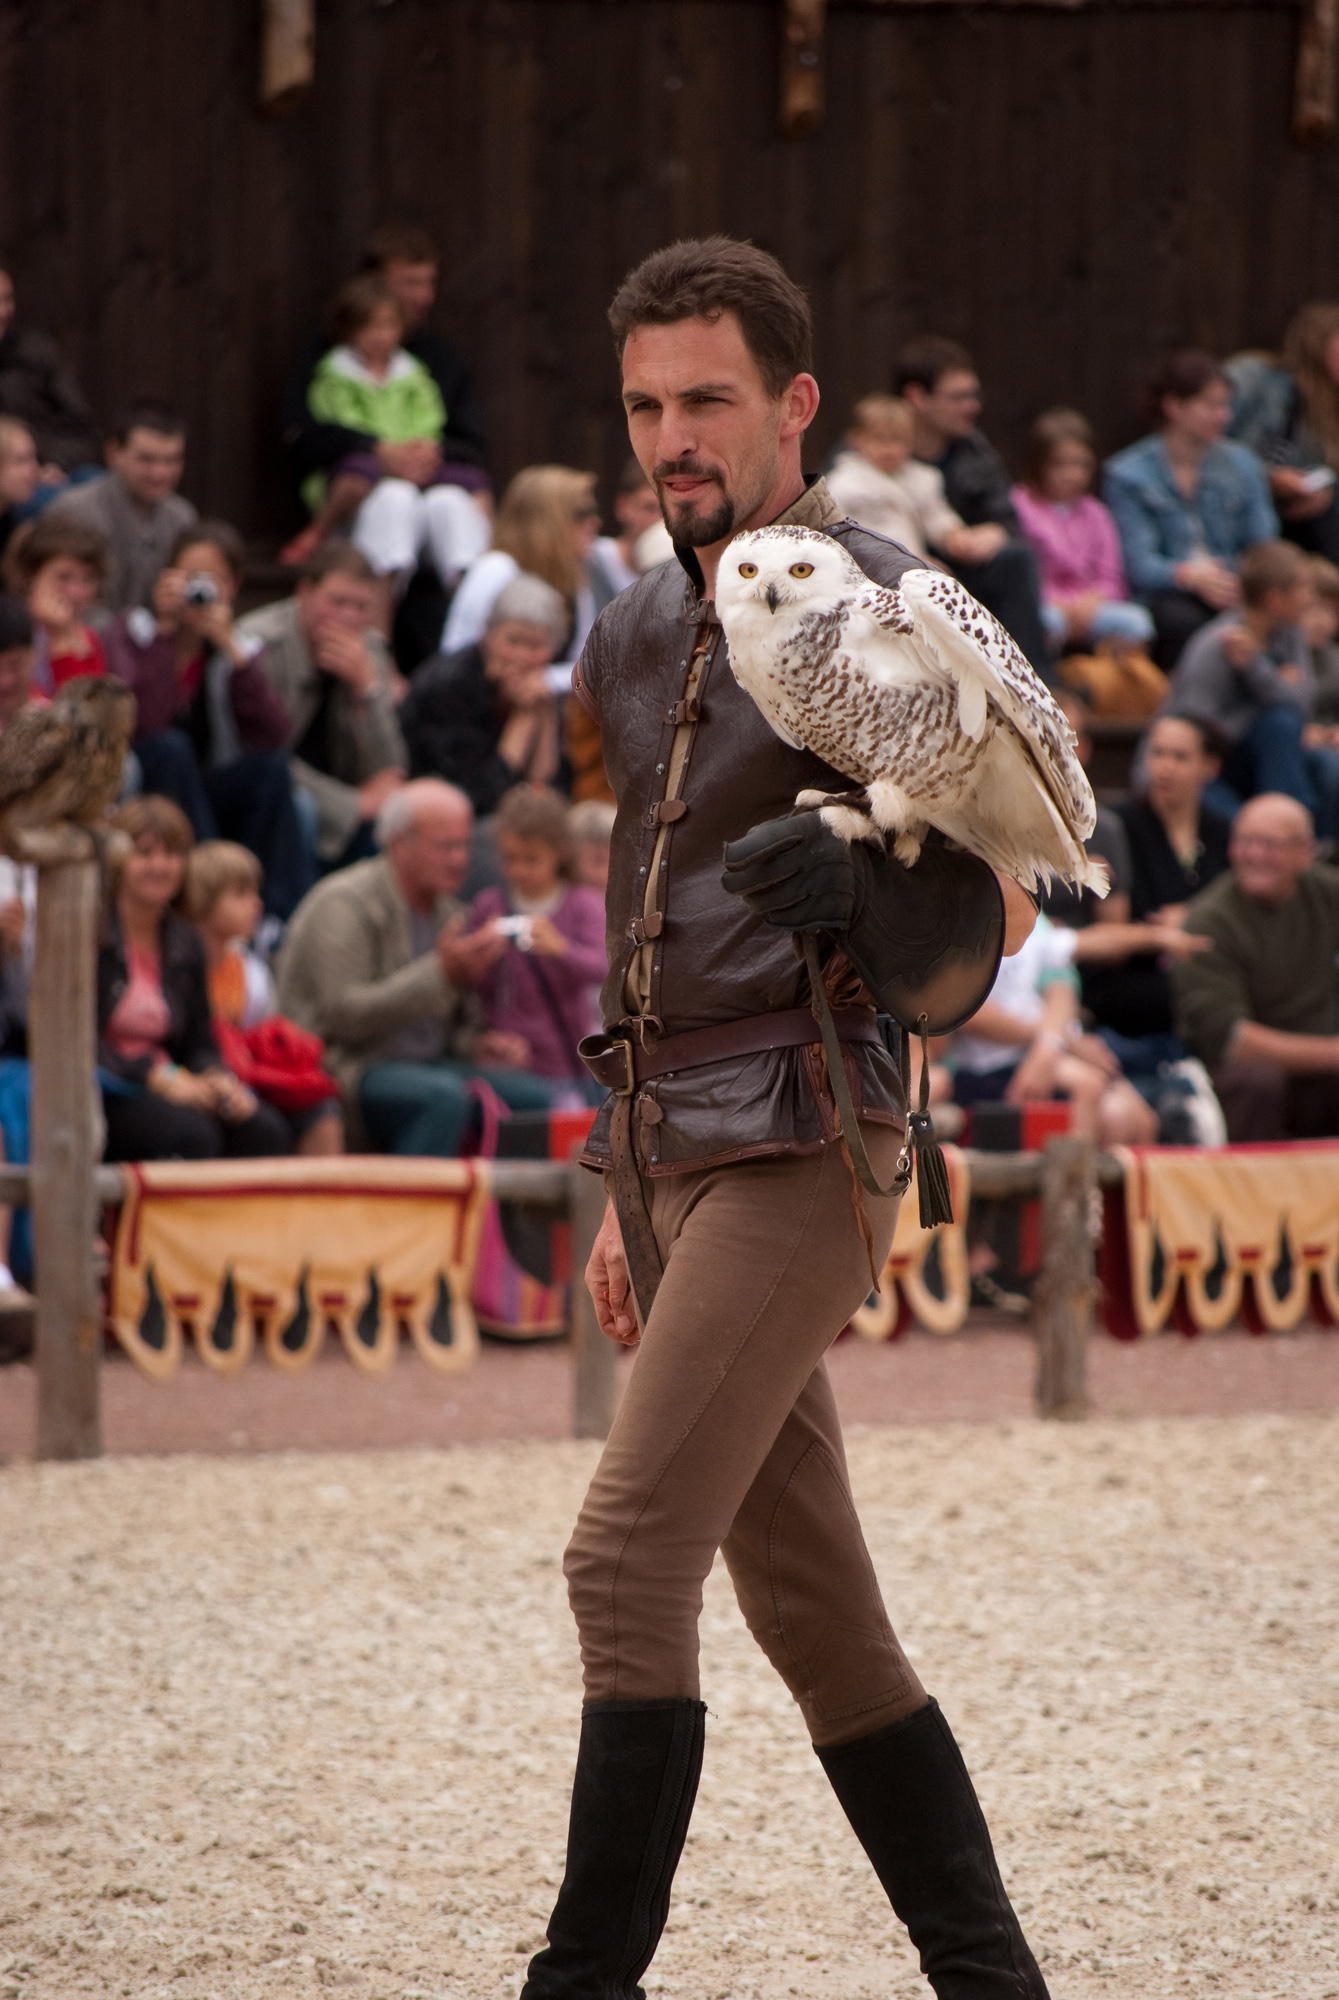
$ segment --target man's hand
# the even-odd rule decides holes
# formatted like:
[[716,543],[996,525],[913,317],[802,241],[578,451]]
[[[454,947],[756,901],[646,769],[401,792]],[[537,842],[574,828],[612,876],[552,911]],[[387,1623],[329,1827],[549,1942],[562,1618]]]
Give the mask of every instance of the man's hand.
[[528,1067],[531,1055],[530,1045],[524,1037],[507,1031],[489,1029],[480,1034],[474,1044],[473,1059],[478,1065],[500,1069],[524,1069]]
[[312,639],[312,653],[318,667],[345,683],[361,700],[373,694],[378,681],[378,671],[363,634],[340,626],[324,624],[317,627]]
[[496,920],[467,935],[465,931],[466,920],[462,915],[451,919],[438,936],[436,947],[446,979],[454,986],[471,986],[495,965],[508,950],[509,940],[498,932]]
[[363,782],[357,789],[360,818],[365,821],[373,821],[388,798],[405,783],[405,773],[400,767],[392,766],[379,771]]
[[1007,530],[1000,523],[986,522],[973,527],[966,527],[955,531],[947,538],[944,546],[953,561],[969,566],[986,562],[994,558],[1004,547],[1009,539]]
[[1220,611],[1236,605],[1240,600],[1240,584],[1236,574],[1215,558],[1206,556],[1186,560],[1177,566],[1173,574],[1178,587],[1197,595],[1212,608]]
[[636,1346],[640,1339],[632,1303],[628,1273],[616,1212],[610,1200],[586,1268],[585,1278],[601,1331],[610,1338],[628,1347]]
[[1269,485],[1280,515],[1291,522],[1315,518],[1329,509],[1335,497],[1335,482],[1324,483],[1318,489],[1308,486],[1306,473],[1295,468],[1277,468],[1269,472]]

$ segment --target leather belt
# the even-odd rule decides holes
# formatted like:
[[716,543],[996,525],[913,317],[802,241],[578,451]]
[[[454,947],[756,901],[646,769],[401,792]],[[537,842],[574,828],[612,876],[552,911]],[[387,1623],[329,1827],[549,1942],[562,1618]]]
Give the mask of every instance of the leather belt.
[[[802,1007],[755,1016],[741,1017],[694,1031],[658,1037],[643,1046],[629,1034],[608,1033],[588,1036],[579,1043],[577,1053],[595,1080],[621,1097],[630,1097],[640,1084],[668,1074],[735,1057],[821,1042],[823,1032],[810,1007]],[[869,1009],[834,1011],[832,1018],[840,1042],[882,1044],[874,1013]]]

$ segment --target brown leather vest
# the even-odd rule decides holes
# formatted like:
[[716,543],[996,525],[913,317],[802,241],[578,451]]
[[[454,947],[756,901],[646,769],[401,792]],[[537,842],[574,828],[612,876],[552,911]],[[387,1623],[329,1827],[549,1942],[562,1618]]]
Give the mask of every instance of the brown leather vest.
[[[600,999],[606,1028],[628,1019],[628,971],[644,942],[650,953],[646,1015],[651,1033],[678,1033],[807,1004],[809,983],[791,934],[759,919],[721,884],[723,845],[762,822],[787,815],[801,789],[847,790],[852,782],[817,757],[782,743],[733,676],[714,607],[699,596],[701,573],[691,551],[621,593],[600,615],[585,648],[574,686],[600,724],[605,764],[618,802],[607,897],[607,938],[611,970]],[[641,1165],[647,1174],[669,1174],[748,1157],[815,1150],[836,1136],[819,1050],[813,1045],[734,1057],[643,1084],[636,1105]],[[781,518],[824,527],[879,582],[892,583],[920,559],[838,516],[820,483]],[[847,1051],[848,1075],[861,1116],[901,1126],[905,1109],[895,1064],[880,1045],[859,1044]],[[597,1120],[583,1157],[592,1166],[609,1163],[607,1102]],[[665,798],[677,731],[687,727],[686,752],[674,800]],[[695,650],[703,664],[693,708],[683,702]]]

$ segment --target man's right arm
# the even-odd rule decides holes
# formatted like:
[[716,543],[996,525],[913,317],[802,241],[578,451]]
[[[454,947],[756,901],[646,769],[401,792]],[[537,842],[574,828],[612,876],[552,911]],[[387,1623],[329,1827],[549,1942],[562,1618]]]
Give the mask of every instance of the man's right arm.
[[1272,1029],[1250,1020],[1238,1021],[1227,1045],[1225,1059],[1232,1062],[1268,1062],[1291,1073],[1339,1070],[1339,1036],[1313,1036]]

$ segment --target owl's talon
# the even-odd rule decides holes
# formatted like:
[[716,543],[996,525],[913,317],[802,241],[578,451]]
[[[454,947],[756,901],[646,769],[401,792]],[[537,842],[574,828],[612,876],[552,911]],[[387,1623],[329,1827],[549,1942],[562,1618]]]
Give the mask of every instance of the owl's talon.
[[849,845],[858,840],[879,846],[883,845],[881,833],[868,816],[848,806],[831,804],[822,807],[819,815],[825,825]]
[[921,837],[911,832],[903,832],[897,836],[893,844],[893,853],[895,858],[906,867],[913,867],[919,859],[923,843]]

